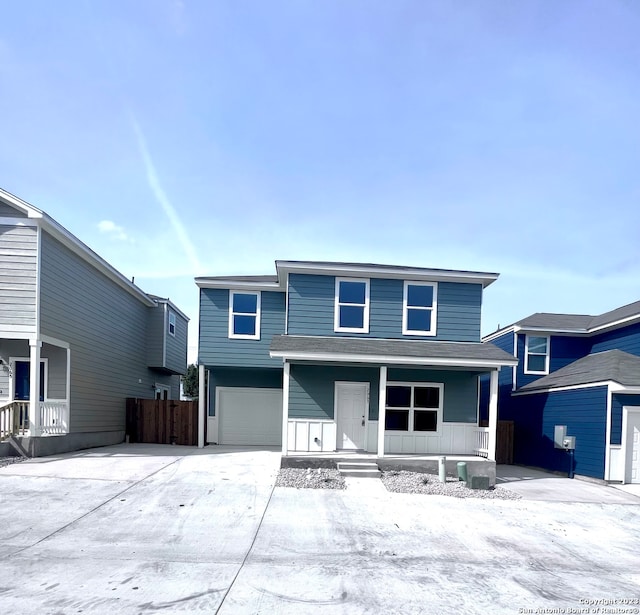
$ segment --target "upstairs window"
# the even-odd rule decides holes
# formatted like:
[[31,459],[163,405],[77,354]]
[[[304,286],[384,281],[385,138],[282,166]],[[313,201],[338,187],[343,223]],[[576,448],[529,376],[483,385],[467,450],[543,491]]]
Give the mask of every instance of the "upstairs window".
[[170,335],[175,336],[176,330],[176,316],[174,312],[169,311],[168,326],[168,330]]
[[415,335],[432,336],[436,334],[436,324],[437,286],[435,283],[416,282],[404,282],[403,310],[403,335]]
[[230,291],[229,335],[229,338],[244,339],[260,339],[260,302],[261,297],[260,292],[250,292]]
[[416,384],[393,384],[386,387],[386,408],[385,431],[414,432],[438,432],[438,426],[442,419],[443,395],[443,384],[424,383]]
[[345,278],[336,278],[334,328],[336,332],[369,333],[369,280],[365,280]]
[[540,374],[544,375],[549,373],[549,338],[540,336],[531,336],[527,335],[525,342],[525,359],[524,374]]

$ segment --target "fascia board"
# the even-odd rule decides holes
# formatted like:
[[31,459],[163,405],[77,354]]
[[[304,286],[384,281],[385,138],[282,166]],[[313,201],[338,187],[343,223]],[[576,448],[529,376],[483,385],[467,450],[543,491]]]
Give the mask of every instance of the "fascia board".
[[504,361],[469,359],[458,359],[398,356],[378,355],[345,354],[325,353],[314,353],[279,351],[270,351],[270,357],[275,358],[281,358],[285,360],[292,361],[347,362],[404,365],[413,365],[453,367],[460,367],[497,369],[503,366],[510,366],[517,365],[517,361]]

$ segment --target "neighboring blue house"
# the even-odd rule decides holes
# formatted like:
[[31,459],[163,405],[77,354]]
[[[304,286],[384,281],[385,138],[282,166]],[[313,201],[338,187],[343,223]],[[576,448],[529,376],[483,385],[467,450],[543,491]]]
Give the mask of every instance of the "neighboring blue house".
[[149,296],[44,212],[0,189],[0,456],[14,453],[15,439],[31,455],[38,456],[122,442],[125,438],[126,397],[179,399],[179,376],[186,372],[188,319],[169,299]]
[[[640,301],[597,316],[537,313],[486,336],[484,340],[514,354],[518,359],[518,365],[510,370],[503,370],[499,376],[499,419],[514,421],[514,462],[564,472],[569,472],[570,459],[568,453],[554,446],[554,426],[567,425],[567,434],[576,438],[574,469],[576,474],[611,481],[640,483]],[[488,384],[484,379],[482,413],[486,413]]]
[[[199,365],[202,384],[208,375],[208,387],[201,386],[201,409],[207,408],[206,440],[213,443],[282,445],[283,454],[345,450],[408,454],[479,454],[495,460],[495,443],[498,370],[517,364],[511,353],[481,342],[480,326],[483,289],[497,279],[499,274],[380,265],[321,262],[276,261],[276,276],[201,277],[195,280],[200,289]],[[480,374],[489,375],[494,401],[488,427],[478,426],[478,387]]]

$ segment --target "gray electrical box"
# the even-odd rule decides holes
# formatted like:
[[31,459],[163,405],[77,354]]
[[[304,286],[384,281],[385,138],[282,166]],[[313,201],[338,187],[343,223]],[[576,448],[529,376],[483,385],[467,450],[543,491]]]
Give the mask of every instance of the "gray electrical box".
[[562,448],[569,450],[571,450],[575,449],[575,436],[566,436],[563,440],[562,444]]
[[566,432],[568,428],[564,425],[556,425],[554,428],[554,448],[568,448],[563,444],[567,437]]

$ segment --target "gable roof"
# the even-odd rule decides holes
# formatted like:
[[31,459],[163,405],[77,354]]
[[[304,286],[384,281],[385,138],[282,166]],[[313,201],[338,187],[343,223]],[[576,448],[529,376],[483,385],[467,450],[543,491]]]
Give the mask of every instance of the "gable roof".
[[612,381],[624,386],[640,386],[640,357],[618,350],[610,350],[588,355],[548,375],[522,387],[517,393],[538,392],[556,388]]
[[640,319],[640,300],[596,316],[590,315],[543,313],[533,314],[483,337],[483,341],[491,341],[510,331],[535,331],[553,333],[562,333],[580,335],[591,335],[607,329],[631,323]]
[[266,275],[252,276],[211,276],[194,278],[196,283],[200,288],[248,288],[269,290],[270,289],[285,290],[287,275],[291,273],[305,273],[317,275],[350,276],[378,278],[409,279],[431,281],[443,281],[482,284],[483,288],[495,281],[500,275],[496,273],[442,269],[395,265],[321,261],[295,261],[277,260],[275,263],[277,275],[273,276]]
[[342,361],[372,363],[408,364],[436,366],[456,366],[486,368],[498,367],[504,365],[512,366],[517,364],[517,358],[491,344],[408,340],[396,339],[327,337],[314,336],[274,335],[270,348],[270,356],[293,360],[320,361]]
[[155,301],[146,293],[70,232],[46,213],[12,194],[0,188],[0,201],[5,203],[34,220],[33,224],[39,226],[45,231],[81,258],[125,290],[145,304],[150,307],[156,305]]

